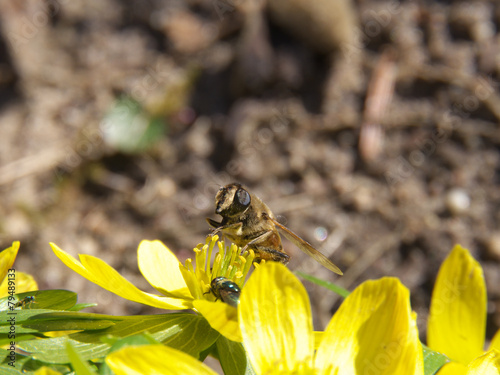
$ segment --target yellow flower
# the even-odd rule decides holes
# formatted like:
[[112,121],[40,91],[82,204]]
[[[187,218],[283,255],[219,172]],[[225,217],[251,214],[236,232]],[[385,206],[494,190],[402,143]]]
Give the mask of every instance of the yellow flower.
[[375,281],[367,281],[354,290],[346,299],[328,324],[318,348],[315,353],[311,311],[308,296],[303,286],[293,274],[283,265],[271,262],[257,268],[242,290],[238,312],[243,343],[256,374],[423,374],[423,355],[414,316],[411,311],[409,301],[409,292],[396,278],[385,278]]
[[20,272],[12,268],[18,252],[20,245],[19,241],[14,241],[12,246],[0,252],[0,298],[7,296],[9,292],[20,293],[34,291],[38,290],[38,286],[32,275]]
[[[186,264],[182,265],[174,254],[160,241],[142,241],[138,248],[138,264],[140,271],[147,280],[161,295],[147,293],[137,288],[101,259],[88,255],[79,255],[80,262],[53,243],[50,244],[57,257],[67,266],[90,281],[123,298],[140,303],[158,308],[179,310],[186,309],[194,309],[201,313],[215,329],[231,340],[241,341],[241,335],[237,325],[235,308],[219,301],[215,302],[215,297],[210,291],[210,281],[217,276],[227,277],[241,286],[252,264],[254,257],[253,252],[238,256],[239,248],[233,245],[227,250],[222,242],[217,242],[218,236],[208,237],[206,244],[200,244],[194,249],[195,255],[195,268],[191,259],[186,259]],[[210,262],[213,250],[217,243],[219,250],[211,269]]]
[[[486,288],[482,269],[479,263],[473,259],[468,250],[457,244],[441,266],[434,288],[431,303],[427,334],[428,346],[433,350],[445,354],[453,361],[443,366],[438,374],[478,374],[483,372],[476,372],[482,362],[477,360],[483,355],[485,342],[487,303]],[[498,331],[490,344],[490,350],[500,350],[500,331]]]
[[472,361],[468,366],[468,370],[467,375],[500,375],[500,354],[497,350],[493,349]]
[[218,374],[202,363],[185,353],[167,346],[159,345],[134,346],[126,347],[110,354],[106,358],[106,362],[116,375],[127,375],[134,374],[141,375],[156,374],[169,375],[186,374],[209,375],[214,375]]
[[[423,374],[423,357],[414,316],[411,312],[409,302],[409,292],[397,279],[389,278],[364,283],[349,296],[332,319],[322,337],[318,350],[314,350],[314,336],[309,301],[304,287],[288,269],[279,263],[266,263],[256,270],[242,291],[238,312],[244,345],[256,374]],[[159,345],[148,345],[121,349],[107,356],[106,362],[116,374],[178,374],[182,373],[215,374],[212,370],[188,355],[171,348]]]

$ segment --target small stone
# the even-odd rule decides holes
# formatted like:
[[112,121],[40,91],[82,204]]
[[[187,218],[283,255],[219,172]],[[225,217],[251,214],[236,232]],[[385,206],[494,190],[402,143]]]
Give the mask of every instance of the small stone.
[[465,213],[469,209],[470,205],[470,198],[468,194],[464,189],[458,188],[454,188],[449,191],[446,196],[446,205],[447,207],[453,215],[459,215]]
[[487,252],[490,257],[495,259],[500,260],[500,232],[495,232],[490,235],[487,239],[485,244]]

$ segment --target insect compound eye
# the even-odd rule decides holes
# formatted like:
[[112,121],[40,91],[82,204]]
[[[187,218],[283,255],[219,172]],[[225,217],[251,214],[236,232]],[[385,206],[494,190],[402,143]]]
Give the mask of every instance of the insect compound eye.
[[236,198],[241,205],[246,207],[247,206],[249,205],[251,200],[250,195],[246,190],[240,188],[236,193]]

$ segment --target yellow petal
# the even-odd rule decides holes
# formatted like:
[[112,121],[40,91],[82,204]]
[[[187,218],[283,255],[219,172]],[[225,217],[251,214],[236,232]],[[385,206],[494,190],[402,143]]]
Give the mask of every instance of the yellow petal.
[[[3,280],[0,284],[0,298],[8,295],[9,289],[9,281],[14,283],[15,293],[21,293],[38,290],[38,286],[32,275],[17,271],[8,272],[12,267],[18,252],[20,243],[16,241],[11,247],[5,250],[0,253],[0,273],[5,274],[0,280]],[[9,278],[4,276],[9,273]]]
[[473,259],[468,250],[457,244],[441,266],[437,278],[432,295],[428,325],[428,346],[432,349],[446,355],[451,359],[466,365],[475,358],[481,355],[483,351],[486,326],[486,310],[487,300],[485,283],[481,266]]
[[188,299],[192,298],[191,294],[179,269],[179,261],[175,255],[159,240],[151,241],[143,240],[138,247],[138,265],[140,270],[143,275],[151,285],[163,294],[170,297]]
[[211,327],[218,331],[224,336],[232,341],[241,342],[242,338],[241,332],[238,323],[237,309],[227,304],[220,301],[212,302],[205,300],[195,300],[193,303],[195,309],[200,312],[209,323]]
[[91,272],[88,271],[80,262],[53,243],[50,243],[51,248],[57,257],[68,267],[85,278],[95,283],[96,283]]
[[500,330],[498,330],[494,336],[491,342],[489,349],[494,349],[498,351],[500,351]]
[[13,278],[6,277],[0,284],[0,298],[7,296],[9,291],[8,289],[9,285],[9,281],[14,282],[15,288],[15,293],[21,293],[38,290],[38,286],[35,280],[32,275],[21,272],[16,271]]
[[500,375],[500,352],[495,350],[491,350],[483,355],[477,358],[469,364],[468,368],[467,375]]
[[322,331],[314,331],[314,347],[316,351],[319,347],[322,341],[324,336],[324,332]]
[[167,346],[159,345],[144,345],[146,346],[126,347],[110,354],[106,358],[106,362],[116,375],[156,375],[160,374],[165,375],[189,374],[210,375],[216,375],[216,373],[208,367],[194,358],[185,353]]
[[61,373],[50,368],[45,366],[44,366],[40,368],[33,374],[38,375],[62,375]]
[[52,249],[58,258],[66,265],[74,271],[96,284],[109,291],[123,298],[136,302],[164,309],[184,309],[192,307],[192,300],[177,299],[157,296],[140,290],[122,276],[115,270],[102,260],[88,255],[80,255],[81,263],[71,256],[59,248],[55,244],[51,243]]
[[8,273],[8,270],[12,268],[18,252],[20,245],[20,241],[14,241],[12,246],[0,252],[0,280],[4,280]]
[[450,362],[441,367],[441,369],[436,373],[439,375],[466,375],[467,373],[467,367],[461,363],[457,362]]
[[272,261],[259,266],[254,272],[242,290],[238,309],[240,325],[244,344],[253,367],[257,373],[271,373],[279,369],[284,373],[291,372],[296,369],[311,368],[314,345],[314,340],[310,307],[308,296],[304,287],[299,281],[284,265]]
[[401,374],[423,374],[423,355],[415,320],[410,308],[409,291],[395,278],[383,278],[376,281],[367,281],[354,290],[345,300],[330,322],[324,333],[324,337],[317,352],[315,364],[320,374]]
[[34,291],[38,290],[38,286],[36,281],[32,275],[22,272],[16,272],[16,293],[22,293],[27,292]]

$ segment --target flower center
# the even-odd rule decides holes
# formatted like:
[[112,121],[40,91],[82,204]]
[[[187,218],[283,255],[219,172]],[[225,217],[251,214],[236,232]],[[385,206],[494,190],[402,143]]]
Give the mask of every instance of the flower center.
[[[241,288],[243,285],[255,258],[254,250],[250,250],[241,255],[241,248],[233,244],[227,246],[224,241],[218,241],[218,235],[208,236],[205,244],[200,244],[193,249],[195,253],[195,264],[193,267],[193,262],[191,258],[187,259],[184,267],[180,267],[192,295],[197,299],[208,299],[213,301],[215,297],[211,292],[211,284],[212,280],[218,277],[223,277],[235,283]],[[212,265],[212,255],[217,244],[218,249]]]

